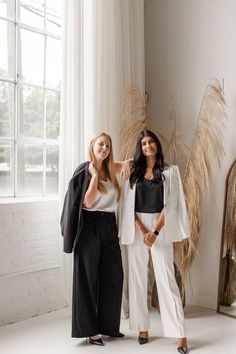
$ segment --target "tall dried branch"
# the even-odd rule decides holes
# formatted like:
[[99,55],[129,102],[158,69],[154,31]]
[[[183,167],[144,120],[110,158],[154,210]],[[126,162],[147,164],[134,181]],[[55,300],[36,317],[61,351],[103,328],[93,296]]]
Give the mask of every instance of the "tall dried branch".
[[204,192],[209,188],[212,178],[212,170],[215,160],[220,164],[221,158],[224,153],[222,138],[225,123],[227,116],[225,108],[225,101],[222,89],[218,79],[211,80],[206,89],[202,102],[195,130],[186,165],[183,181],[185,195],[190,222],[191,232],[191,237],[182,242],[175,244],[175,260],[182,277],[185,278],[188,271],[196,254],[199,240],[199,234],[202,217],[202,208]]
[[148,115],[147,110],[146,97],[142,95],[139,88],[137,84],[133,84],[132,86],[124,91],[122,98],[122,115],[120,123],[120,136],[121,154],[121,158],[125,159],[133,156],[136,142],[139,132],[148,127]]
[[182,134],[176,130],[177,128],[175,112],[174,101],[172,94],[169,101],[169,107],[170,107],[166,121],[167,123],[166,131],[167,131],[165,138],[164,135],[158,131],[157,136],[159,137],[162,144],[164,156],[165,156],[165,161],[176,165],[177,159],[179,162],[179,157],[180,155],[182,160],[187,158],[189,147],[183,140]]
[[235,204],[236,196],[236,160],[231,167],[228,175],[226,187],[226,192],[225,209],[224,214],[225,212],[224,225],[223,233],[224,241],[224,251],[229,251],[231,255],[236,258],[236,202]]

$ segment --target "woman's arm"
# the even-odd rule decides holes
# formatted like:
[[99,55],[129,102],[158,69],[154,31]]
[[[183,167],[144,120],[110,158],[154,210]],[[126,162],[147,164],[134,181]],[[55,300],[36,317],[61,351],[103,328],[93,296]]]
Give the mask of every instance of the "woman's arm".
[[115,173],[117,174],[121,174],[122,178],[127,179],[129,177],[130,173],[130,169],[133,162],[133,158],[129,158],[129,159],[122,161],[115,161],[114,163],[115,169]]
[[156,224],[154,229],[158,231],[160,231],[164,225],[165,218],[164,217],[164,208],[163,208],[159,216]]
[[135,212],[135,225],[142,237],[144,237],[144,236],[148,231],[142,223],[140,219],[139,218]]
[[92,163],[90,163],[89,167],[89,171],[91,175],[91,179],[83,201],[83,205],[87,208],[91,208],[95,200],[97,191],[98,178],[98,174],[96,169]]

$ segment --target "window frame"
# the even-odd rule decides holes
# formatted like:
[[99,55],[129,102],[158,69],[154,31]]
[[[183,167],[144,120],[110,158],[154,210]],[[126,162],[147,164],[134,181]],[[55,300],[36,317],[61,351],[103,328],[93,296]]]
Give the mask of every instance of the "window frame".
[[[13,126],[12,137],[0,137],[0,143],[12,145],[13,154],[12,158],[13,188],[13,194],[7,195],[0,195],[0,201],[4,199],[19,198],[25,198],[36,199],[52,197],[53,198],[58,197],[58,193],[46,193],[46,178],[47,170],[46,159],[47,147],[56,146],[59,148],[59,134],[57,139],[47,138],[46,133],[47,111],[46,113],[47,99],[47,92],[49,91],[61,94],[61,88],[55,88],[46,83],[46,62],[48,53],[47,52],[47,44],[48,38],[52,38],[61,41],[62,37],[61,35],[51,32],[46,29],[47,17],[47,0],[45,0],[44,13],[44,28],[42,29],[24,23],[20,21],[20,0],[15,0],[15,18],[6,17],[0,16],[0,20],[14,24],[15,28],[14,39],[15,51],[14,56],[14,78],[0,77],[0,82],[10,83],[14,85],[14,91]],[[42,190],[42,194],[21,194],[19,195],[17,186],[18,174],[18,149],[21,143],[30,144],[37,146],[42,146],[43,152],[43,163]],[[21,76],[21,70],[20,63],[21,59],[20,36],[21,29],[42,35],[44,42],[44,55],[43,80],[42,85],[30,83],[24,80]],[[34,137],[30,137],[20,136],[19,127],[20,120],[22,119],[20,109],[21,111],[21,97],[24,87],[29,87],[38,88],[43,90],[43,137],[38,138]],[[60,113],[60,101],[59,103],[59,115]]]

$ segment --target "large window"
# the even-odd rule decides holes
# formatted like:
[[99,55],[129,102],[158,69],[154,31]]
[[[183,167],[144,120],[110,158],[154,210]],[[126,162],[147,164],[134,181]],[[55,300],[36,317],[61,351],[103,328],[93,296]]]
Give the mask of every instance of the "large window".
[[61,8],[62,0],[0,0],[0,197],[30,196],[43,196],[58,193],[59,134],[61,60]]

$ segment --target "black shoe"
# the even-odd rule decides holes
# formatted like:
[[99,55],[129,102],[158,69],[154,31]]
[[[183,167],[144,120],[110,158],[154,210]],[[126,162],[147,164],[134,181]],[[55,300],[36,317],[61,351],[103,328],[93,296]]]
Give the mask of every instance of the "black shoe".
[[142,345],[148,343],[149,339],[150,338],[140,337],[139,335],[138,340],[139,344]]
[[117,333],[112,335],[110,335],[110,337],[119,338],[126,336],[122,333],[120,332]]
[[89,343],[92,344],[100,346],[104,346],[104,344],[101,338],[95,339],[91,339],[93,338],[89,337]]
[[182,354],[187,354],[188,353],[188,349],[187,346],[183,346],[185,347],[179,347],[178,346],[177,351]]

